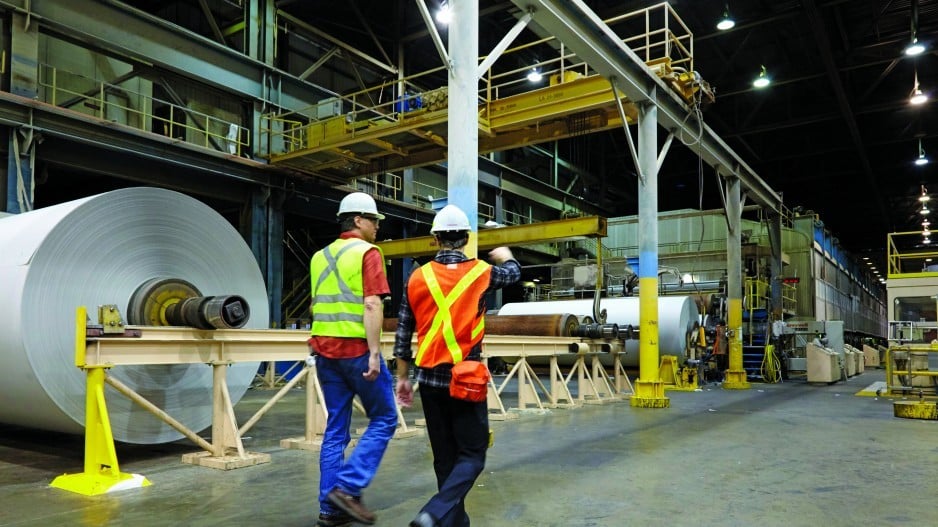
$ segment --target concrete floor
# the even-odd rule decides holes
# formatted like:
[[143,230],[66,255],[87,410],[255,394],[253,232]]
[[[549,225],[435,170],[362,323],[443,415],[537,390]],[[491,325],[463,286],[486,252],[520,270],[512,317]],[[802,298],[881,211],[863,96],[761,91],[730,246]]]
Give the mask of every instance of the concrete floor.
[[[670,409],[633,409],[627,402],[542,412],[526,412],[517,420],[491,422],[497,438],[484,473],[467,500],[473,526],[591,527],[644,526],[857,526],[938,525],[938,482],[934,468],[938,461],[938,422],[895,419],[890,398],[854,397],[855,392],[884,377],[882,370],[871,370],[844,383],[826,386],[807,385],[802,379],[776,385],[753,384],[749,391],[727,391],[713,384],[698,392],[669,392]],[[55,475],[82,470],[82,437],[0,426],[0,526],[313,526],[316,520],[317,453],[280,449],[279,438],[302,435],[303,396],[298,390],[275,407],[275,413],[261,420],[245,442],[247,449],[271,453],[270,464],[224,472],[180,463],[180,455],[198,449],[184,441],[166,445],[116,445],[122,471],[144,474],[153,486],[90,498],[47,487]],[[364,501],[378,514],[378,526],[406,526],[435,487],[428,444],[423,437],[392,441],[377,478],[366,492]],[[274,391],[252,390],[236,407],[239,419],[246,420]],[[420,415],[411,409],[406,415],[412,420]]]

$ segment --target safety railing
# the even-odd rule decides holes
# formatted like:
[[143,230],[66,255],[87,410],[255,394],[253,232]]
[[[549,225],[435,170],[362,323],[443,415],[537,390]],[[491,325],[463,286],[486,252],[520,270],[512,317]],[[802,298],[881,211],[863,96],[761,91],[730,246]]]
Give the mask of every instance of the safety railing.
[[133,91],[124,86],[93,79],[45,64],[39,64],[40,96],[44,102],[111,122],[116,122],[142,131],[154,133],[199,146],[239,156],[247,152],[250,145],[250,131],[236,123],[153,97],[148,94]]
[[[693,35],[669,4],[664,2],[646,8],[606,19],[604,22],[620,35],[628,35],[620,41],[625,44],[661,76],[675,71],[693,72]],[[527,77],[528,73],[534,71],[554,84],[594,74],[586,62],[581,60],[554,37],[548,37],[506,50],[505,54],[515,53],[531,57],[552,57],[544,60],[533,60],[522,66],[496,72],[491,68],[484,77],[484,100],[489,101],[497,100],[507,91],[517,91],[517,87],[531,81]]]
[[938,277],[938,271],[932,270],[928,262],[938,258],[938,248],[931,248],[930,243],[925,244],[922,231],[912,231],[910,232],[899,232],[887,234],[887,277],[891,279],[898,278],[929,277]]
[[[747,278],[745,282],[745,289],[744,306],[748,309],[757,309],[766,307],[767,300],[771,298],[771,287],[770,283],[762,279],[756,278]],[[796,295],[796,286],[789,284],[781,284],[781,289],[782,311],[790,313],[794,312],[797,304]]]
[[886,385],[888,393],[905,392],[927,392],[931,394],[938,394],[938,371],[929,368],[930,354],[938,353],[938,344],[905,344],[907,345],[890,346],[885,355],[886,377]]
[[898,344],[902,344],[927,343],[934,339],[938,332],[938,322],[933,321],[888,321],[888,329],[887,338],[891,343]]
[[372,176],[358,178],[355,185],[358,190],[377,196],[381,196],[395,200],[400,201],[403,194],[403,180],[401,176],[391,173],[385,173]]
[[[261,116],[261,134],[268,140],[268,156],[286,155],[319,146],[325,140],[340,135],[347,140],[380,126],[403,122],[411,115],[423,115],[448,108],[448,91],[446,87],[437,87],[447,79],[445,66],[440,66],[327,100],[300,110],[289,111],[277,110]],[[583,77],[596,75],[586,63],[552,36],[507,49],[482,76],[478,100],[484,116],[503,97],[543,87],[537,84],[529,88],[527,74],[534,68],[553,85]],[[623,37],[621,41],[647,63],[661,77],[693,73],[693,34],[667,2],[662,2],[653,6],[607,19],[606,23]],[[440,137],[439,144],[445,144]]]
[[783,312],[790,313],[795,313],[797,305],[797,289],[796,285],[783,283],[781,286],[782,302],[782,306]]
[[503,212],[505,219],[505,225],[516,225],[529,224],[533,222],[530,214],[526,215],[524,213],[520,213],[508,210],[506,210]]

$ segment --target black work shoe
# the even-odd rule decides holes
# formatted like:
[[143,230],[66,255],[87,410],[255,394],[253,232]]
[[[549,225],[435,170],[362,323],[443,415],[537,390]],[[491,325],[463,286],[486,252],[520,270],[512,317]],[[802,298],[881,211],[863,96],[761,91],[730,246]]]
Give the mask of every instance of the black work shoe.
[[337,488],[335,488],[327,494],[327,499],[334,505],[339,508],[353,518],[354,520],[367,525],[373,525],[376,519],[376,515],[364,506],[360,497],[351,495]]
[[356,520],[344,512],[338,512],[334,513],[320,513],[316,526],[319,527],[344,527],[349,525]]
[[436,527],[437,524],[431,515],[425,511],[421,511],[409,524],[409,527]]

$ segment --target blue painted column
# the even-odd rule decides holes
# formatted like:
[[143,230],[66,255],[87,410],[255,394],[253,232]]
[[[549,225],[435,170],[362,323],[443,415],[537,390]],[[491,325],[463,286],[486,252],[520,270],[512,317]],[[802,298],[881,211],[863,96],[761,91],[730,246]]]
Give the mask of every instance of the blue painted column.
[[652,100],[638,105],[638,142],[637,149],[640,174],[639,181],[639,295],[640,314],[639,355],[640,375],[634,386],[634,394],[630,399],[630,406],[648,408],[666,408],[670,406],[669,399],[664,394],[664,386],[660,376],[659,363],[658,286],[658,200],[657,177],[658,170],[657,157],[657,109],[652,91]]

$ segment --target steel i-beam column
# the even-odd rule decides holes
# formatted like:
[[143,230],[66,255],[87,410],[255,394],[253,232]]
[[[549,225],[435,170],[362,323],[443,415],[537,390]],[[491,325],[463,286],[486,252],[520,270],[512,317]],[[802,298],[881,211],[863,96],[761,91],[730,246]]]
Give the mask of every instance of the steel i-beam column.
[[638,111],[638,135],[639,189],[639,276],[640,335],[639,360],[640,373],[634,387],[635,391],[630,400],[630,406],[648,408],[667,408],[670,404],[669,398],[664,395],[664,387],[659,370],[658,284],[658,260],[657,125],[657,109],[653,97],[651,102],[640,104]]
[[726,176],[726,212],[729,230],[727,240],[727,277],[729,362],[723,385],[724,389],[750,389],[743,366],[742,347],[742,292],[741,219],[741,183],[739,178],[734,176]]
[[782,257],[782,245],[781,234],[782,218],[781,214],[770,213],[768,217],[768,230],[771,254],[770,261],[771,283],[770,281],[771,295],[771,302],[772,320],[783,320],[782,279],[783,266]]
[[[453,23],[448,26],[448,44],[451,63],[448,86],[449,92],[447,161],[448,165],[448,203],[458,206],[468,216],[473,233],[478,233],[478,153],[477,76],[479,40],[479,0],[461,0],[450,3],[453,14]],[[473,234],[465,251],[468,257],[477,257],[477,237]]]
[[270,318],[269,327],[274,328],[280,328],[285,327],[283,316],[283,292],[284,248],[285,218],[283,205],[287,195],[283,190],[273,189],[271,194],[267,209],[267,249],[266,260],[267,260],[265,281],[267,285]]
[[[268,66],[275,67],[275,47],[277,26],[276,25],[276,9],[274,0],[249,0],[244,3],[243,16],[243,43],[246,55]],[[266,127],[276,126],[271,122],[263,122],[262,116],[261,105],[254,104],[251,109],[252,127],[251,147],[253,151],[245,153],[256,155],[265,155],[270,153],[267,142],[270,138],[262,131]]]
[[[14,12],[10,20],[10,67],[11,71],[10,92],[33,100],[38,94],[39,32],[37,23],[30,24],[30,18]],[[31,211],[34,205],[34,182],[32,170],[35,157],[35,144],[32,130],[22,132],[17,128],[11,128],[9,134],[7,169],[7,191],[5,211],[11,213],[19,213]]]

